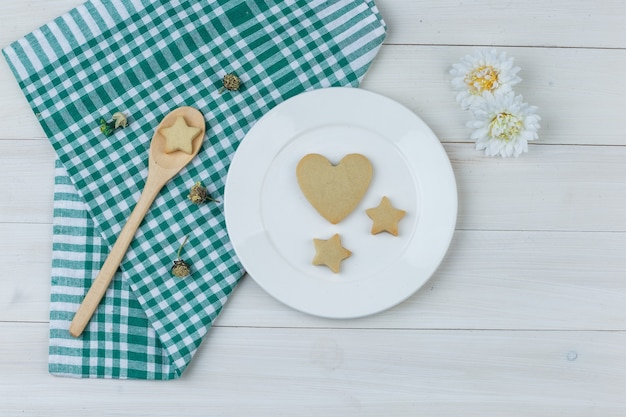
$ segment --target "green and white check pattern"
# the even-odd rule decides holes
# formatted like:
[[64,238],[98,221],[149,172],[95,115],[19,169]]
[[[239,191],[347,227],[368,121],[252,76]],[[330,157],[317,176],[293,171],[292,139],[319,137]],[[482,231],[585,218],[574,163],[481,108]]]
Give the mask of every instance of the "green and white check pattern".
[[[17,41],[3,51],[23,91],[58,155],[55,194],[49,367],[52,374],[86,377],[168,379],[180,377],[244,271],[228,239],[221,200],[228,166],[235,149],[254,122],[275,105],[303,91],[332,86],[357,86],[384,39],[385,25],[372,0],[254,2],[239,0],[92,0]],[[207,119],[207,136],[198,157],[163,189],[140,227],[113,282],[86,331],[78,340],[70,337],[67,330],[75,312],[140,195],[147,173],[147,153],[154,128],[168,111],[185,104],[199,109]],[[109,119],[117,110],[129,115],[129,126],[107,138],[99,130],[99,118]],[[171,276],[170,269],[181,241],[190,236],[181,256],[192,265],[192,274],[184,280]],[[219,202],[195,206],[186,197],[193,183],[200,180]],[[243,84],[238,92],[219,92],[222,77],[231,71],[240,76]]]

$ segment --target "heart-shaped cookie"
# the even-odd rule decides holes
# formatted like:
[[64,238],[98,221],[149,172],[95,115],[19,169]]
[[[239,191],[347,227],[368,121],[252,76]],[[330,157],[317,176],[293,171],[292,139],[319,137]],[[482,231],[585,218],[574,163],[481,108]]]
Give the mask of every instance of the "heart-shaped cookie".
[[372,178],[373,170],[371,162],[364,156],[360,154],[348,154],[336,165],[332,165],[326,157],[318,154],[307,154],[297,164],[296,173],[298,183],[303,193],[312,206],[326,219],[333,224],[337,224],[354,210],[361,200],[368,188]]

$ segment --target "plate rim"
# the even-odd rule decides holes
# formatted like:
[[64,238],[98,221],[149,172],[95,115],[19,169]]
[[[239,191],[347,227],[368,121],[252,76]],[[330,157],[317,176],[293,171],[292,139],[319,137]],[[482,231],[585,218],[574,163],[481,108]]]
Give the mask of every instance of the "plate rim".
[[[238,173],[238,167],[245,155],[246,150],[250,145],[246,145],[249,137],[254,138],[257,132],[265,128],[264,124],[278,113],[289,106],[298,105],[298,101],[317,100],[322,96],[328,95],[330,99],[332,95],[360,97],[369,96],[366,100],[373,100],[402,110],[427,133],[428,139],[437,151],[440,157],[446,164],[445,170],[448,174],[448,191],[447,196],[450,204],[446,229],[442,229],[441,246],[436,262],[432,262],[426,277],[419,278],[419,284],[411,286],[400,296],[392,297],[394,300],[365,311],[338,314],[317,309],[305,308],[280,294],[269,286],[267,279],[249,272],[248,274],[264,291],[280,302],[296,310],[318,317],[338,319],[345,319],[363,317],[379,313],[398,305],[414,294],[428,282],[440,266],[448,251],[456,228],[458,209],[458,193],[455,175],[449,157],[439,139],[432,130],[415,112],[398,102],[384,95],[360,88],[348,87],[329,87],[303,92],[280,103],[264,114],[246,134],[232,158],[225,183],[224,202],[224,210],[226,226],[233,248],[247,273],[249,269],[258,270],[248,263],[248,255],[242,249],[239,234],[232,215],[233,209],[233,179]],[[260,233],[267,233],[262,226]],[[415,167],[410,167],[411,171],[415,174]],[[402,151],[402,156],[408,159]]]

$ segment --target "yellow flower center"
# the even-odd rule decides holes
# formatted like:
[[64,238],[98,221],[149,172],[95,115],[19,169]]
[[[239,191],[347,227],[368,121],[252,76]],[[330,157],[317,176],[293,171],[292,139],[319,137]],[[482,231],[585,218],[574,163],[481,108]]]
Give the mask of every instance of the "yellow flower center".
[[478,95],[485,91],[494,91],[499,85],[499,72],[491,66],[481,66],[472,70],[465,76],[464,80],[471,94]]
[[505,141],[509,141],[518,136],[523,126],[522,121],[517,115],[504,112],[495,116],[492,120],[489,126],[489,133],[491,137]]

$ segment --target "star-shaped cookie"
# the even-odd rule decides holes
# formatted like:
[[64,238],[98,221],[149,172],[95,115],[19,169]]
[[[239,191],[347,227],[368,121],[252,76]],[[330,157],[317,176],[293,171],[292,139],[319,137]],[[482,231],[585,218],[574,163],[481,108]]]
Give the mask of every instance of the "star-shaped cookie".
[[191,155],[193,152],[193,139],[200,133],[201,129],[199,128],[187,125],[185,119],[181,116],[179,116],[171,127],[162,128],[160,131],[166,140],[165,145],[165,153],[171,153],[177,151],[181,151]]
[[351,256],[352,252],[342,246],[339,234],[335,234],[329,240],[313,239],[316,251],[313,261],[313,265],[324,265],[330,268],[334,273],[338,273],[340,270],[340,262]]
[[389,199],[385,196],[384,196],[378,206],[374,208],[367,209],[366,213],[373,221],[371,232],[371,234],[377,234],[383,232],[387,232],[395,236],[398,236],[398,222],[405,216],[406,211],[397,209],[393,207]]

